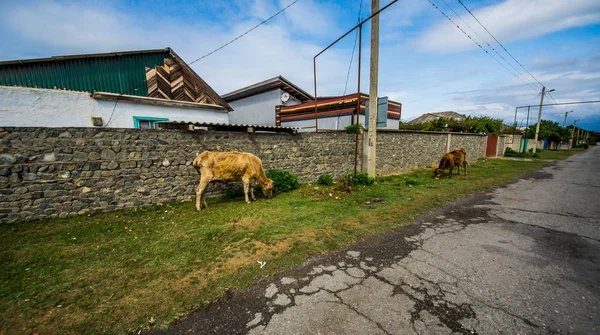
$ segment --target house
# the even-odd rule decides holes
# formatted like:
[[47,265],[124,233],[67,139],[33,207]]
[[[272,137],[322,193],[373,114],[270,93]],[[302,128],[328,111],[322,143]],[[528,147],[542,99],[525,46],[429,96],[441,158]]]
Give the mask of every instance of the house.
[[266,80],[234,91],[223,95],[222,98],[233,107],[233,112],[230,113],[230,123],[237,124],[250,124],[276,126],[276,108],[279,106],[290,106],[300,104],[308,101],[312,101],[313,97],[308,93],[282,76],[278,76]]
[[416,124],[433,121],[438,119],[441,118],[451,118],[457,120],[462,120],[466,119],[466,115],[457,113],[453,111],[443,111],[445,112],[426,113],[406,123],[409,124]]
[[[282,76],[277,76],[223,95],[222,98],[233,107],[234,111],[230,113],[230,122],[234,123],[302,128],[303,131],[313,131],[315,127],[315,106],[314,97]],[[342,96],[318,97],[318,129],[337,130],[343,130],[345,126],[352,125],[355,121],[351,115],[355,115],[357,94]],[[387,125],[382,128],[398,129],[401,110],[401,103],[389,101]],[[361,94],[361,110],[360,123],[364,124],[365,103],[368,99],[368,95]]]
[[[296,127],[311,131],[317,126],[319,130],[342,130],[347,126],[355,123],[357,104],[357,93],[343,96],[321,97],[317,98],[317,109],[315,113],[315,100],[292,106],[284,106],[278,107],[277,118],[277,125],[288,127]],[[401,103],[389,100],[387,104],[387,112],[383,119],[384,125],[379,125],[378,128],[387,129],[398,129],[401,115]],[[359,123],[365,125],[365,105],[369,98],[368,94],[360,93],[360,108]],[[384,101],[381,97],[380,102]]]
[[170,48],[164,49],[77,55],[0,62],[0,116],[0,126],[25,127],[43,126],[48,127],[100,127],[123,128],[155,128],[158,122],[175,121],[229,123],[229,113],[234,109],[218,94]]

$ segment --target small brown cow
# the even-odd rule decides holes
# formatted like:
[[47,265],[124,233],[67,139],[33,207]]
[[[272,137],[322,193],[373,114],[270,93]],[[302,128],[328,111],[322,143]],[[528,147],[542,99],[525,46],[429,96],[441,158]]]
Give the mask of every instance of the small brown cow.
[[452,176],[452,171],[455,165],[458,167],[457,175],[461,174],[460,173],[460,165],[463,164],[465,172],[464,173],[465,177],[467,174],[467,166],[468,164],[465,151],[462,147],[453,151],[444,154],[441,160],[437,169],[435,169],[434,176],[435,179],[439,179],[445,169],[449,169],[448,176],[450,179]]
[[258,184],[267,198],[272,198],[273,182],[271,179],[267,178],[263,169],[261,160],[257,157],[249,153],[237,152],[214,152],[204,151],[195,158],[193,162],[194,167],[200,176],[200,182],[196,191],[196,210],[200,211],[203,204],[206,209],[207,205],[204,193],[209,183],[213,181],[233,181],[242,180],[244,186],[245,200],[249,205],[248,191],[250,191],[252,200],[256,200],[253,190],[254,185]]

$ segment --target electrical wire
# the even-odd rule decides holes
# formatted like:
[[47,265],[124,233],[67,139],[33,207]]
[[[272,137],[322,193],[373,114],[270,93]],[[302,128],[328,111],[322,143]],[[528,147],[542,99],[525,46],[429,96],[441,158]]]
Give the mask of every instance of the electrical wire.
[[220,50],[254,30],[272,19],[299,1],[300,0],[295,0],[287,6],[282,9],[265,20],[238,36],[220,47],[219,47],[212,51],[189,63],[187,65],[191,65],[203,59]]
[[536,82],[542,86],[545,86],[530,73],[507,49],[497,40],[494,36],[475,16],[464,4],[461,0],[457,0],[463,7],[480,25],[502,48],[517,64],[533,78]]
[[[430,0],[427,1],[430,3],[441,13],[464,34],[473,42],[484,52],[488,55],[490,55],[490,53],[484,48],[467,33],[442,10],[435,4]],[[506,66],[493,57],[490,57],[493,59],[510,73],[514,76],[519,80],[523,82],[531,88],[531,84],[526,82],[522,79],[509,70]],[[537,91],[538,90],[537,86],[532,88]]]
[[[447,7],[476,35],[480,38],[480,40],[486,44],[490,49],[508,65],[518,74],[516,75],[522,76],[523,74],[518,69],[514,67],[512,63],[508,61],[485,39],[468,23],[463,19],[461,15],[456,12],[446,1],[442,0],[439,0]],[[533,83],[529,78],[526,78],[529,82],[535,85],[534,81]]]
[[[207,57],[212,54],[224,48],[228,45],[239,39],[275,17],[296,3],[301,0],[295,0],[287,6],[282,9],[273,15],[237,37],[218,48],[189,63],[187,65],[191,65],[196,62]],[[114,114],[120,96],[130,93],[142,87],[137,87],[125,92],[119,94],[119,97],[116,98],[110,117],[108,121],[104,127],[107,127],[111,120]],[[362,0],[361,1],[362,6]]]

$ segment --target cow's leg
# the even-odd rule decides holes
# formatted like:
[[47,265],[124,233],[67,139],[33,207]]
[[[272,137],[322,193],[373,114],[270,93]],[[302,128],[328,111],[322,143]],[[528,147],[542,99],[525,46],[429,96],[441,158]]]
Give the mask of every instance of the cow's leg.
[[249,190],[250,190],[251,199],[254,201],[256,201],[256,198],[254,194],[254,183],[251,183],[250,186]]
[[460,174],[460,164],[458,164],[457,167],[457,176],[461,175]]
[[197,211],[200,211],[201,209],[201,184],[199,183],[196,188],[196,198],[195,207]]
[[245,178],[242,178],[244,190],[245,195],[245,199],[246,203],[250,204],[250,201],[248,195],[249,189],[251,184],[249,178],[243,177]]
[[464,172],[465,170],[464,174],[466,177],[467,173],[467,166],[468,164],[466,160],[463,162]]
[[452,172],[454,167],[452,164],[449,169],[449,172],[448,177],[451,178],[452,178]]
[[199,184],[196,190],[196,210],[201,212],[201,208],[202,202],[207,209],[207,206],[204,193],[208,184],[208,182],[204,180],[201,179]]
[[206,192],[203,192],[201,199],[204,206],[205,208],[209,207],[207,206],[206,197]]

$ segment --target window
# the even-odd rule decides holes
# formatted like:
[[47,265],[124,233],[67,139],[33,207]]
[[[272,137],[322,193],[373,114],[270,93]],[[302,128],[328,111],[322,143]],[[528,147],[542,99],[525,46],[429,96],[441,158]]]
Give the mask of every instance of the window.
[[134,128],[141,129],[156,129],[157,127],[156,123],[160,121],[168,121],[168,118],[147,117],[145,116],[134,116],[133,118]]

